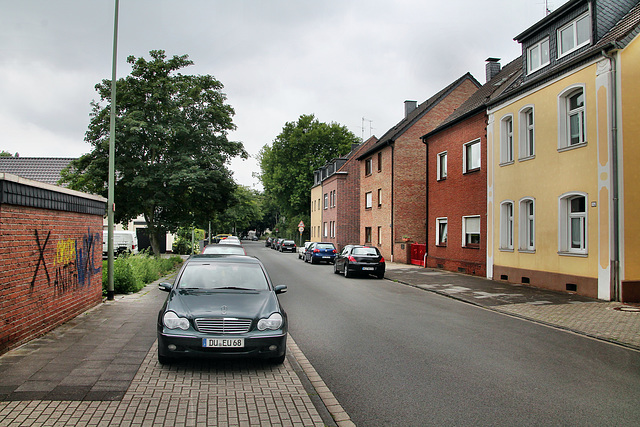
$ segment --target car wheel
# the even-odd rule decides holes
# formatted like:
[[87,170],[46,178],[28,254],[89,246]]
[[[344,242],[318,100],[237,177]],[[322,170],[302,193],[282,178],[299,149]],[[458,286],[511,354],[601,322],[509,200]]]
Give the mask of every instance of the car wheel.
[[348,269],[348,265],[349,264],[345,263],[344,268],[344,274],[345,278],[348,278],[352,276]]
[[278,365],[283,364],[286,358],[286,349],[284,354],[282,355],[268,360],[273,364]]
[[337,265],[338,264],[334,263],[334,269],[333,267],[334,273],[335,274],[339,274],[338,267],[337,269]]
[[312,257],[311,258],[310,260],[311,264],[316,264],[316,259]]
[[162,365],[166,365],[171,364],[175,362],[175,359],[171,357],[165,356],[158,353],[157,358],[158,358],[158,362]]
[[380,273],[379,273],[376,275],[377,279],[383,279],[384,277],[384,272]]

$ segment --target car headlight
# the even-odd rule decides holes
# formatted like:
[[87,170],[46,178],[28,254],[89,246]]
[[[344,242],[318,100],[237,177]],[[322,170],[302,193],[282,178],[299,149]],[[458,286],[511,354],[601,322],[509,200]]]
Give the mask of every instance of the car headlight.
[[284,323],[282,315],[279,313],[274,313],[268,318],[264,319],[260,319],[258,323],[257,328],[262,331],[267,329],[274,330],[280,329]]
[[163,322],[166,327],[170,329],[180,329],[187,330],[189,327],[189,322],[187,318],[179,317],[174,311],[169,311],[164,314],[163,318]]

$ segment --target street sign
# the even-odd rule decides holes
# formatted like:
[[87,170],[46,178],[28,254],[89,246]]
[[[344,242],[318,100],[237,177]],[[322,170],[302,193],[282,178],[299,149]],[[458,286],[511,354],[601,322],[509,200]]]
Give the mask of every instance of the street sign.
[[299,229],[300,227],[303,228],[305,227],[304,221],[303,223],[302,219],[298,225]]
[[300,233],[303,233],[304,229],[304,226],[299,226],[298,229]]

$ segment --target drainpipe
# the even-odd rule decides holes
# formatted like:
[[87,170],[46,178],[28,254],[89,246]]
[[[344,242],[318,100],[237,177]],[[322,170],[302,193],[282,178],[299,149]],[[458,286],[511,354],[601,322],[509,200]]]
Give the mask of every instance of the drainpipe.
[[394,212],[395,208],[394,197],[394,184],[395,170],[394,165],[395,161],[394,152],[394,143],[393,141],[389,144],[391,148],[391,225],[391,262],[394,262],[394,248],[395,244],[394,227]]
[[428,243],[429,239],[428,226],[429,219],[428,215],[429,211],[429,153],[427,139],[423,137],[422,141],[425,145],[426,154],[425,179],[425,253],[423,259],[423,267],[427,268],[426,267],[426,260],[428,252]]
[[611,92],[612,123],[610,131],[612,144],[612,164],[611,169],[613,178],[612,183],[613,221],[612,225],[613,229],[613,251],[611,263],[611,280],[613,284],[613,301],[621,301],[620,265],[620,258],[619,254],[620,250],[619,235],[619,190],[618,139],[617,121],[618,119],[617,108],[617,73],[615,56],[608,53],[603,49],[602,55],[610,60],[611,66],[611,74],[610,78]]

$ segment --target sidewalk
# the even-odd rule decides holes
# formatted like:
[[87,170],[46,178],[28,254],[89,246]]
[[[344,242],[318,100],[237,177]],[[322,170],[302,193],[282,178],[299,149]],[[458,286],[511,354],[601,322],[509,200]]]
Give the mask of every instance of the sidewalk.
[[479,306],[498,312],[522,318],[635,349],[640,351],[640,307],[627,305],[620,303],[603,301],[572,294],[546,290],[524,285],[512,284],[464,274],[403,264],[387,263],[386,279],[412,286]]
[[[312,384],[314,372],[291,338],[289,342],[289,357],[279,366],[260,361],[187,361],[170,366],[161,366],[156,359],[156,316],[167,294],[157,290],[157,282],[145,287],[140,293],[116,297],[115,301],[104,303],[40,338],[0,356],[0,426],[204,426],[314,426],[337,425],[315,391],[323,386],[322,382]],[[341,409],[336,403],[330,410],[338,420]],[[308,384],[306,389],[297,373],[304,370]],[[323,397],[330,401],[330,392]]]

